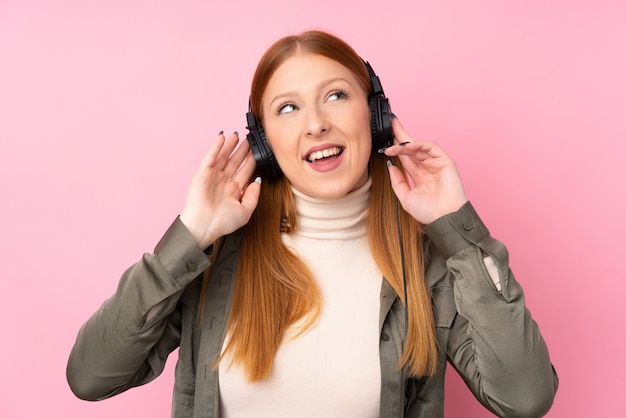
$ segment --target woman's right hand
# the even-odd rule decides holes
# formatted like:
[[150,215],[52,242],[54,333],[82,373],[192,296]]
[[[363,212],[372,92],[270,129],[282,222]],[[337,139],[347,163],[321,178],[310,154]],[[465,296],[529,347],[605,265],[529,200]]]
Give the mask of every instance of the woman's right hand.
[[260,181],[250,182],[256,165],[247,141],[242,141],[238,148],[239,138],[236,132],[227,138],[221,132],[203,160],[191,183],[184,208],[180,216],[181,220],[196,240],[201,248],[205,249],[220,237],[233,232],[248,222],[257,205],[260,193]]

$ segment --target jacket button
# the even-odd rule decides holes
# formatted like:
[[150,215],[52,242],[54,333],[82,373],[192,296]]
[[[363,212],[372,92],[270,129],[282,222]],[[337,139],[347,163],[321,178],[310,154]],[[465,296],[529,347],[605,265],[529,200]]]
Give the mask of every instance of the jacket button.
[[397,386],[398,385],[394,382],[389,382],[388,385],[387,385],[390,390],[396,390]]
[[475,224],[473,220],[467,220],[463,225],[464,230],[469,231],[471,231],[475,226]]
[[188,272],[196,272],[198,268],[196,264],[194,263],[189,262],[188,264],[187,262],[187,268]]
[[384,341],[389,341],[390,338],[389,338],[388,334],[384,333],[381,335],[381,339]]

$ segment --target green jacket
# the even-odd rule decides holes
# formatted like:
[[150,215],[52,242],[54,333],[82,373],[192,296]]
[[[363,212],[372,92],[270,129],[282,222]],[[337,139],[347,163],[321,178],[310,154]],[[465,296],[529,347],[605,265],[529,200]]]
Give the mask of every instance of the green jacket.
[[[492,238],[469,202],[457,212],[444,216],[426,227],[426,278],[432,294],[434,316],[440,350],[440,371],[434,377],[413,381],[408,396],[406,375],[397,366],[402,350],[406,329],[404,307],[387,281],[383,280],[380,297],[381,418],[410,417],[443,418],[444,377],[447,361],[457,370],[478,400],[496,415],[504,417],[538,417],[544,415],[552,404],[559,380],[551,364],[547,348],[537,326],[525,306],[523,292],[509,268],[507,251],[503,244]],[[219,392],[218,371],[214,366],[225,336],[241,234],[237,232],[227,236],[217,259],[208,288],[202,321],[197,321],[202,272],[210,266],[207,255],[197,245],[182,223],[177,219],[168,230],[155,249],[154,254],[147,254],[124,273],[117,290],[81,328],[68,362],[67,377],[72,391],[81,399],[100,400],[153,380],[162,372],[169,353],[179,347],[171,417],[219,418]],[[483,253],[490,255],[497,264],[501,281],[501,293],[497,290],[483,263]]]

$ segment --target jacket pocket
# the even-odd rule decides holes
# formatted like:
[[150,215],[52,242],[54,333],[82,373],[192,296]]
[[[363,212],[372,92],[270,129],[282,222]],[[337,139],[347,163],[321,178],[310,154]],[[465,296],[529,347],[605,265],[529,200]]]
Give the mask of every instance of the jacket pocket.
[[454,291],[452,286],[438,286],[432,289],[432,297],[434,321],[437,328],[450,328],[453,321],[457,313],[454,297]]

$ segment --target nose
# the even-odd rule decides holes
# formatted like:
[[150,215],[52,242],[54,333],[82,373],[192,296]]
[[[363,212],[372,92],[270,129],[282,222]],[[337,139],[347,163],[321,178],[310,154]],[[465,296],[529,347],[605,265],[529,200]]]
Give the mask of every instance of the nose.
[[321,136],[327,133],[330,127],[330,125],[322,110],[315,106],[313,106],[308,109],[307,114],[306,126],[305,127],[306,135],[310,137],[316,137]]

